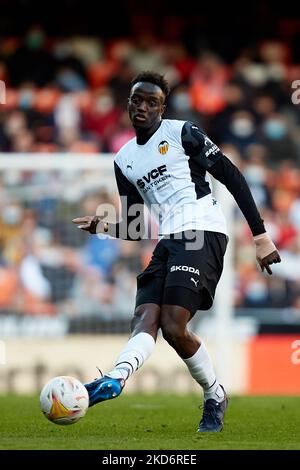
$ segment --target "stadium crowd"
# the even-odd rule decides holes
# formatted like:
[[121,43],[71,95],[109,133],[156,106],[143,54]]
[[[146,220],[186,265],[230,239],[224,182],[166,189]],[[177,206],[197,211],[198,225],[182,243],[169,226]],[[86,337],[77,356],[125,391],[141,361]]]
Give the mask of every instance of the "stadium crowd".
[[[79,153],[86,159],[90,153],[102,153],[102,159],[113,159],[113,154],[134,135],[125,109],[132,76],[143,70],[155,70],[165,74],[172,88],[165,117],[192,121],[201,126],[230,159],[235,162],[245,175],[269,232],[280,252],[283,262],[277,266],[273,276],[261,275],[255,263],[252,239],[248,226],[237,207],[235,230],[235,306],[253,308],[290,308],[300,312],[300,109],[297,100],[297,89],[292,89],[292,82],[300,77],[300,68],[288,43],[277,40],[266,40],[244,49],[228,64],[212,49],[203,48],[197,55],[191,55],[183,42],[176,41],[162,42],[147,32],[133,39],[127,38],[104,42],[95,37],[48,38],[40,26],[31,27],[24,38],[8,37],[0,41],[0,79],[6,83],[6,104],[0,107],[0,151],[4,153]],[[148,262],[155,241],[131,242],[104,240],[78,232],[71,223],[72,217],[93,212],[101,201],[117,203],[117,196],[101,188],[101,176],[86,170],[85,182],[93,181],[84,194],[76,189],[80,176],[78,172],[0,171],[0,313],[38,314],[97,315],[105,319],[130,317],[134,306],[135,276]]]

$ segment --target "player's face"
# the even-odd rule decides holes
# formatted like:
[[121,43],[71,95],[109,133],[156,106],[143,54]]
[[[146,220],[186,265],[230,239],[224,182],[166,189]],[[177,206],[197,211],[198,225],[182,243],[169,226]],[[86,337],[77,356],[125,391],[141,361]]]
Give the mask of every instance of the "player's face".
[[138,82],[132,87],[128,103],[128,110],[130,118],[135,129],[149,129],[160,120],[165,108],[164,103],[163,105],[165,97],[163,92],[158,86],[151,83],[143,82]]

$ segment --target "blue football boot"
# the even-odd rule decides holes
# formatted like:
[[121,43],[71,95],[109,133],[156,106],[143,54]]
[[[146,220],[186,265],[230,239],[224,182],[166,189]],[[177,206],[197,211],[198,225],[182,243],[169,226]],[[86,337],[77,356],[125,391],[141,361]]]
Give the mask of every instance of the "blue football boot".
[[100,402],[111,399],[115,398],[120,395],[125,384],[125,381],[122,379],[117,379],[104,375],[101,378],[97,379],[90,383],[84,385],[87,390],[89,395],[89,407],[90,407]]
[[218,432],[222,431],[224,422],[224,415],[226,410],[228,406],[229,399],[222,385],[221,386],[224,392],[225,396],[223,401],[219,402],[213,399],[209,399],[204,402],[203,415],[198,428],[198,432]]

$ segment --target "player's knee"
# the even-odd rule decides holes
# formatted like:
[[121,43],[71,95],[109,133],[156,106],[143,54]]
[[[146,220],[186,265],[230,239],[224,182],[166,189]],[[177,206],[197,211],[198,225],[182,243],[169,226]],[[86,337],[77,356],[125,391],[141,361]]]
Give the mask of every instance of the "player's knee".
[[186,334],[186,327],[188,319],[188,312],[176,306],[163,306],[162,308],[160,326],[164,339],[172,346],[173,346],[181,342],[184,338]]
[[165,315],[164,316],[161,320],[161,324],[160,325],[163,337],[171,346],[173,346],[179,343],[184,336],[185,334],[185,325],[180,323],[175,320],[171,316]]
[[157,332],[159,327],[160,317],[160,306],[153,304],[142,304],[135,309],[134,316],[131,323],[131,331],[137,330],[142,331]]
[[161,327],[162,334],[165,340],[172,346],[174,346],[179,343],[184,336],[184,332],[178,325],[174,324],[162,324]]

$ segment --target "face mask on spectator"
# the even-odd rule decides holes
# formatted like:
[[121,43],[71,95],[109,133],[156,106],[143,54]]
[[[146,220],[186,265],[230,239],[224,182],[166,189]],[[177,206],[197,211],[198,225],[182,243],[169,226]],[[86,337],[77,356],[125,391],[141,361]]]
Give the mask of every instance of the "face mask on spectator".
[[272,119],[270,119],[265,122],[264,127],[264,131],[267,137],[273,140],[277,140],[281,139],[286,136],[287,132],[287,128],[285,123],[278,120]]
[[262,167],[257,165],[249,164],[244,171],[244,175],[247,181],[250,185],[259,185],[264,184],[265,180],[265,169]]
[[60,71],[57,77],[57,82],[60,87],[67,91],[77,91],[84,90],[86,87],[85,83],[81,76],[74,71],[72,70],[62,70],[64,71]]
[[253,134],[254,128],[253,122],[249,119],[245,118],[238,118],[232,121],[231,128],[232,133],[238,137],[248,137]]
[[32,90],[23,90],[22,92],[21,90],[19,101],[19,106],[24,109],[28,109],[32,107],[33,98],[33,94]]
[[255,280],[250,283],[247,287],[247,298],[253,302],[256,302],[261,301],[266,299],[268,295],[268,291],[267,288],[265,284],[257,280]]
[[5,207],[2,213],[2,219],[6,225],[14,225],[18,224],[21,220],[22,212],[20,208],[16,206],[8,206],[6,207]]
[[28,34],[26,38],[26,44],[29,49],[36,50],[40,49],[43,46],[45,37],[44,36],[44,32],[36,30],[38,31],[33,31]]
[[54,56],[59,60],[63,60],[63,59],[67,58],[72,55],[72,45],[66,42],[62,42],[62,43],[57,44],[53,52],[54,52]]
[[187,111],[191,109],[190,103],[190,99],[188,93],[183,92],[179,92],[181,93],[174,94],[172,98],[172,105],[174,109],[180,111],[180,112],[185,111]]

